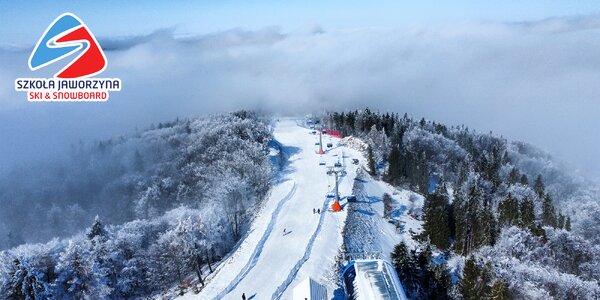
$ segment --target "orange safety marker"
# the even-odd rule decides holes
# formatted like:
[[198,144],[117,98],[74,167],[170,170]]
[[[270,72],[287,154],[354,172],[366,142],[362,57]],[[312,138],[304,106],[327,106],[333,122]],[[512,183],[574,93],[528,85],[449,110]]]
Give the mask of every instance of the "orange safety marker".
[[334,204],[332,206],[332,210],[335,212],[341,211],[342,209],[341,205],[340,205],[339,201],[334,201]]

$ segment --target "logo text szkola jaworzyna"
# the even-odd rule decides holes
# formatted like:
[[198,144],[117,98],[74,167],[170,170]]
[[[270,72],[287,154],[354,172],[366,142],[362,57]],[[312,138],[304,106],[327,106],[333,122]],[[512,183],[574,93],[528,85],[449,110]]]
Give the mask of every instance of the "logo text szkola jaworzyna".
[[106,101],[109,97],[109,92],[121,90],[121,81],[117,78],[91,78],[91,76],[99,74],[107,67],[107,60],[95,37],[83,22],[78,17],[71,13],[64,13],[54,20],[46,30],[38,42],[29,59],[29,68],[34,71],[52,64],[76,53],[75,58],[62,69],[55,74],[53,78],[16,78],[15,83],[15,90],[27,92],[28,101]]

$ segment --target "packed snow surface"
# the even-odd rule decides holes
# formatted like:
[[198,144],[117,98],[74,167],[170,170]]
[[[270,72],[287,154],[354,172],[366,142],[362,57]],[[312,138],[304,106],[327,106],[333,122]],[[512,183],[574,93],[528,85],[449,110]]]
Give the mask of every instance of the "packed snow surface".
[[[292,299],[293,288],[309,277],[329,288],[328,297],[333,296],[333,290],[340,285],[339,279],[332,275],[338,266],[336,260],[344,240],[342,233],[349,209],[360,209],[355,203],[348,203],[345,198],[352,193],[358,171],[365,163],[364,153],[349,143],[346,147],[347,141],[323,135],[323,149],[327,152],[319,156],[319,137],[311,130],[298,125],[298,120],[283,120],[277,122],[274,131],[274,137],[281,146],[289,160],[287,165],[274,185],[268,198],[255,219],[250,230],[238,247],[217,266],[214,273],[208,276],[206,286],[197,294],[189,292],[179,299],[240,299],[243,292],[247,299]],[[367,228],[380,246],[375,247],[387,260],[393,245],[404,239],[412,246],[412,238],[408,232],[420,232],[420,223],[407,214],[408,206],[421,207],[422,197],[407,191],[400,191],[367,175],[362,178],[361,199],[369,199],[366,204],[372,218],[372,225]],[[338,162],[345,167],[346,175],[339,178],[340,202],[345,209],[340,212],[331,211],[332,199],[326,196],[335,190],[335,176],[327,174],[327,168]],[[391,193],[398,210],[398,219],[405,225],[402,231],[383,219],[383,206],[381,199],[383,193]],[[354,157],[359,160],[359,165],[351,164]],[[321,214],[312,212],[321,209]],[[334,147],[326,147],[331,142]]]
[[[249,233],[234,253],[221,263],[203,290],[198,294],[188,293],[181,299],[239,299],[244,292],[247,298],[254,296],[254,299],[291,298],[293,287],[308,276],[322,282],[333,267],[342,242],[341,232],[346,215],[345,211],[333,213],[330,209],[332,200],[325,197],[335,188],[334,176],[327,175],[327,167],[339,161],[346,165],[347,175],[339,178],[339,190],[342,198],[350,194],[358,166],[350,163],[352,158],[363,160],[361,153],[353,149],[337,146],[338,139],[323,136],[323,144],[333,141],[334,147],[322,155],[318,155],[318,135],[311,134],[311,130],[299,126],[295,120],[281,120],[276,126],[274,132],[275,139],[281,144],[289,159],[289,164],[282,173],[282,178],[276,183],[259,215],[253,223]],[[321,214],[313,213],[313,209],[321,209]],[[327,166],[319,165],[323,160]]]

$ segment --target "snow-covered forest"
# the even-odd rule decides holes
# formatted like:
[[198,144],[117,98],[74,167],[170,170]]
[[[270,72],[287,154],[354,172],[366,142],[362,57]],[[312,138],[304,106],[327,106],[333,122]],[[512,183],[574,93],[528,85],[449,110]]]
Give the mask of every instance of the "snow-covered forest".
[[373,175],[401,188],[412,190],[426,196],[421,218],[424,232],[418,236],[419,246],[413,249],[402,243],[395,247],[392,258],[407,292],[412,298],[499,299],[597,299],[600,295],[600,203],[597,185],[567,171],[547,154],[526,143],[509,141],[501,136],[479,133],[464,126],[448,126],[423,119],[414,120],[406,115],[374,113],[367,109],[361,111],[333,112],[322,118],[327,128],[338,130],[345,136],[350,135],[360,138],[368,144],[368,167]]
[[272,134],[269,124],[252,113],[243,112],[162,123],[141,132],[91,144],[74,146],[68,158],[14,171],[0,180],[0,246],[6,250],[0,252],[0,299],[96,299],[109,298],[116,299],[142,297],[172,286],[192,273],[201,281],[205,273],[211,271],[212,264],[228,253],[245,232],[255,212],[268,191],[272,174],[272,165],[268,158],[268,144]]
[[[216,275],[237,277],[237,269],[219,272],[238,244],[248,233],[253,220],[271,193],[284,161],[275,159],[271,146],[275,146],[272,124],[253,113],[243,112],[162,123],[145,130],[109,140],[75,146],[66,158],[15,170],[0,180],[0,247],[0,299],[138,299],[152,296],[189,294],[196,295],[212,285],[218,294],[220,285],[228,286],[234,282],[215,282]],[[361,226],[378,233],[387,224],[394,230],[406,226],[398,218],[393,198],[405,197],[407,202],[419,202],[418,209],[409,208],[404,220],[410,220],[417,231],[408,230],[403,236],[411,238],[393,247],[389,239],[353,240],[358,245],[384,241],[407,295],[416,299],[593,299],[600,297],[600,208],[598,185],[567,171],[548,154],[526,143],[511,141],[491,133],[482,134],[462,126],[448,126],[423,119],[414,120],[406,115],[376,113],[366,110],[330,113],[322,117],[321,124],[353,139],[363,165],[357,166],[371,190],[380,183],[388,187],[382,197],[384,225],[375,221],[376,212],[365,215],[349,213],[346,230]],[[309,131],[288,120],[287,125],[275,132],[290,140],[310,140],[309,148],[314,147]],[[298,212],[275,209],[264,235],[269,238],[272,223]],[[265,250],[262,265],[255,269],[271,274],[272,263]],[[316,161],[303,172],[318,170],[317,158],[310,149],[306,154]],[[270,207],[281,207],[287,197],[277,197]],[[355,196],[365,198],[367,194],[355,183]],[[371,209],[370,202],[363,201],[353,208]],[[256,260],[261,252],[245,247]],[[346,250],[353,252],[351,243],[344,240]],[[338,285],[339,278],[334,278],[331,285]]]

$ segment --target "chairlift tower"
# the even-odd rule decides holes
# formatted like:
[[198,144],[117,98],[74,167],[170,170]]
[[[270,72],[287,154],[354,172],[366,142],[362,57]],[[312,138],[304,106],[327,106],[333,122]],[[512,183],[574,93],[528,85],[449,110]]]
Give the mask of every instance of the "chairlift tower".
[[323,145],[322,140],[322,127],[320,127],[319,130],[319,144],[320,148],[318,153],[320,154],[324,154],[324,151],[322,145]]
[[328,170],[327,174],[330,175],[334,174],[335,182],[335,198],[333,206],[332,204],[332,209],[335,213],[336,212],[341,210],[341,206],[339,203],[340,198],[339,195],[339,186],[338,179],[341,174],[342,176],[346,174],[345,167],[327,166]]

